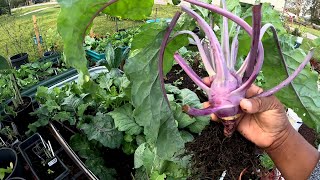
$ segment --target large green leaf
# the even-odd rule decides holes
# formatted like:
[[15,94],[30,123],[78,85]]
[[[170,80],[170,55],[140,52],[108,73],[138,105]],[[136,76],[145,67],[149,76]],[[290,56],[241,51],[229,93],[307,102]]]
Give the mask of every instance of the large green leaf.
[[165,28],[159,28],[155,23],[147,29],[150,32],[143,31],[134,38],[142,37],[146,38],[145,41],[138,40],[134,40],[132,47],[133,52],[125,67],[126,74],[132,84],[131,95],[132,103],[135,108],[134,113],[134,117],[137,123],[144,128],[144,132],[147,142],[156,146],[158,155],[163,159],[172,157],[175,152],[183,147],[183,141],[180,135],[179,135],[177,126],[173,117],[173,115],[165,99],[161,90],[158,67],[159,51]]
[[104,10],[104,12],[113,16],[117,16],[123,18],[125,18],[135,20],[141,20],[145,19],[150,16],[154,2],[154,0],[145,0],[141,1],[137,0],[136,1],[130,0],[119,0],[118,2],[108,7]]
[[[86,0],[77,0],[73,1],[67,0],[58,0],[60,5],[61,9],[57,22],[58,26],[58,30],[63,40],[64,48],[64,56],[67,64],[77,69],[80,73],[80,83],[89,80],[89,74],[87,68],[87,61],[85,56],[85,52],[83,46],[85,32],[90,24],[93,18],[100,9],[104,7],[109,1],[105,0],[96,0],[92,1]],[[138,19],[144,18],[150,14],[153,4],[153,0],[142,1],[120,0],[108,8],[109,14],[118,16],[122,16],[127,18]]]
[[127,135],[128,134],[133,135],[137,135],[141,133],[142,129],[135,121],[133,115],[132,105],[130,104],[126,104],[123,106],[118,108],[113,111],[108,113],[110,115],[111,115],[114,120],[116,128],[121,131],[125,131]]
[[93,139],[98,141],[106,147],[113,148],[119,148],[121,144],[123,137],[122,132],[119,131],[115,128],[113,120],[111,116],[99,112],[93,117],[92,122],[88,123],[82,124],[80,128],[84,131],[87,136],[89,140],[93,140]]
[[[318,77],[316,73],[311,71],[309,65],[307,65],[296,78],[291,85],[283,89],[275,94],[286,106],[292,108],[303,120],[307,125],[317,130],[317,132],[320,132],[320,93],[317,89],[317,83]],[[283,80],[287,78],[285,71],[284,66],[280,59],[275,45],[272,39],[264,40],[265,55],[264,65],[262,70],[265,78],[266,83],[264,85],[264,89],[269,89],[277,85]],[[293,73],[304,59],[306,55],[301,49],[293,49],[292,42],[289,37],[283,36],[279,39],[281,40],[281,45],[283,48],[283,52],[288,68],[289,74]]]

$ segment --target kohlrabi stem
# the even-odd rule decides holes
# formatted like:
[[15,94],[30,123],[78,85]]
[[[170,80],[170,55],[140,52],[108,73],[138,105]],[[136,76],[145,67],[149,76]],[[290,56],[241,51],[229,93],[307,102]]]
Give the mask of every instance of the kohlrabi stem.
[[[230,50],[229,41],[228,22],[228,19],[225,17],[223,17],[223,22],[221,38],[222,44],[221,42],[222,47],[222,51],[223,51],[224,58],[227,64],[227,66],[229,69],[233,69],[231,67]],[[222,8],[225,10],[227,10],[226,2],[225,0],[221,0]]]
[[202,45],[204,50],[206,54],[209,59],[209,61],[211,65],[211,66],[216,73],[214,61],[213,51],[211,51],[209,45],[207,41],[207,39],[202,39]]
[[212,114],[220,110],[235,107],[231,105],[224,105],[226,106],[210,107],[202,109],[198,109],[187,106],[188,107],[184,107],[184,109],[189,115],[194,116],[204,116]]
[[240,26],[237,26],[236,31],[236,33],[233,39],[231,46],[230,62],[230,66],[229,69],[234,71],[235,70],[235,66],[237,58],[238,48],[239,44],[238,37],[240,30]]
[[205,91],[207,93],[209,93],[210,89],[202,80],[193,70],[194,69],[191,69],[182,57],[177,53],[175,53],[174,58],[181,67],[186,73],[195,83],[195,84]]
[[264,56],[264,51],[262,43],[260,39],[261,38],[260,34],[261,22],[261,4],[257,5],[253,5],[253,30],[252,43],[250,52],[248,56],[249,56],[247,60],[246,69],[243,79],[242,79],[244,83],[239,88],[232,92],[233,93],[239,93],[248,89],[255,80],[259,73],[263,64]]
[[208,4],[200,1],[194,0],[183,0],[190,3],[204,8],[219,14],[233,21],[239,25],[251,36],[252,36],[252,29],[250,25],[242,19],[239,17],[235,15],[230,12],[220,8],[214,5]]
[[158,61],[159,76],[160,80],[161,88],[162,91],[166,101],[170,107],[170,104],[168,98],[166,94],[166,91],[164,81],[163,65],[165,49],[169,39],[171,33],[178,20],[181,15],[181,12],[176,12],[175,16],[173,18],[170,23],[170,24],[167,28],[166,32],[162,41],[159,54],[159,63]]
[[181,6],[182,10],[184,11],[196,20],[207,36],[210,43],[211,51],[213,51],[216,74],[216,75],[215,79],[220,80],[222,81],[220,82],[224,82],[227,74],[228,72],[225,61],[224,62],[224,57],[223,57],[220,44],[214,32],[203,18],[195,12],[189,8],[184,6]]
[[257,60],[258,48],[260,42],[260,38],[261,20],[261,15],[262,17],[261,10],[261,4],[257,5],[254,5],[252,9],[253,13],[252,19],[253,23],[252,30],[253,30],[253,34],[252,39],[251,48],[249,56],[248,62],[245,73],[243,77],[243,82],[245,82],[251,77],[254,70],[254,66],[257,64]]
[[259,97],[266,97],[272,95],[280,90],[284,87],[290,84],[294,79],[304,68],[308,63],[313,56],[314,52],[314,49],[312,49],[305,58],[304,60],[294,72],[285,80],[281,83],[275,87],[256,96]]
[[210,77],[214,75],[215,75],[215,71],[214,71],[208,58],[206,54],[199,38],[196,34],[191,31],[185,30],[181,31],[180,31],[173,36],[173,38],[179,35],[183,34],[187,34],[191,36],[192,36],[192,37],[196,43],[197,46],[201,57],[204,64],[204,66]]

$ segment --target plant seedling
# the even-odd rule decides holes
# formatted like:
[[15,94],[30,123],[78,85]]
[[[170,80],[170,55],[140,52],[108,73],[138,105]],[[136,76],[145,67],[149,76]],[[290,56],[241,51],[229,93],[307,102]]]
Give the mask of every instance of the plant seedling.
[[11,161],[9,165],[7,168],[0,168],[0,180],[3,180],[6,174],[8,174],[12,173],[13,168],[13,164]]
[[[285,62],[280,46],[276,30],[273,25],[268,23],[261,27],[261,21],[262,17],[261,10],[261,3],[256,3],[253,7],[253,21],[252,28],[249,24],[239,17],[226,10],[226,4],[225,0],[221,0],[223,8],[221,8],[195,0],[184,0],[190,3],[212,11],[223,16],[223,26],[221,30],[221,44],[210,26],[199,14],[187,7],[182,5],[182,10],[194,19],[202,29],[206,35],[207,40],[201,41],[197,35],[190,31],[184,30],[176,33],[173,38],[182,34],[186,34],[192,37],[196,43],[205,68],[211,81],[210,85],[205,84],[203,80],[190,68],[181,55],[177,52],[173,55],[176,61],[188,75],[207,95],[210,106],[204,109],[198,109],[187,106],[184,107],[185,112],[192,116],[202,116],[209,115],[213,113],[217,115],[222,121],[225,127],[224,132],[225,136],[231,136],[236,128],[237,120],[240,116],[242,112],[239,105],[241,100],[245,97],[246,92],[255,81],[258,75],[261,70],[264,58],[264,49],[261,39],[268,29],[271,29],[282,60],[285,65]],[[251,48],[249,53],[240,68],[236,70],[235,66],[237,58],[238,48],[238,37],[240,26],[246,31],[252,39]],[[305,66],[313,56],[314,50],[311,50],[297,69],[284,81],[275,87],[256,96],[259,97],[266,97],[275,93],[284,87],[290,84],[293,80]],[[164,93],[165,91],[163,81],[163,61],[165,48],[169,41],[170,35],[176,24],[182,12],[177,12],[166,31],[162,44],[160,52],[159,69],[160,76],[162,80],[162,87]],[[238,24],[237,32],[232,42],[231,47],[229,46],[228,18]]]

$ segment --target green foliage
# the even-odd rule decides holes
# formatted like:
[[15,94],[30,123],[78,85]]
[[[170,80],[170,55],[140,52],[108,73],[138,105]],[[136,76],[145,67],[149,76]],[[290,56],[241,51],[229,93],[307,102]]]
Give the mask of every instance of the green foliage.
[[76,134],[70,138],[70,142],[69,143],[73,150],[77,152],[79,152],[78,153],[80,157],[85,159],[85,165],[96,175],[101,179],[106,179],[110,180],[115,179],[116,171],[112,169],[105,167],[104,162],[104,160],[101,156],[100,150],[98,145],[97,143],[93,141],[89,141],[84,135]]
[[[84,37],[85,32],[92,21],[92,19],[96,14],[107,2],[104,0],[93,1],[81,0],[76,1],[62,0],[58,0],[61,7],[61,11],[58,18],[58,30],[63,39],[64,47],[64,53],[67,64],[77,69],[80,73],[80,83],[87,82],[89,79],[89,74],[87,68],[87,61],[85,57],[85,53],[82,47],[82,44]],[[121,16],[125,18],[140,19],[144,18],[150,14],[153,3],[154,2],[150,0],[146,1],[134,1],[122,0],[113,4],[104,11],[110,14],[110,15]]]
[[136,39],[133,41],[132,48],[133,53],[126,64],[125,68],[125,72],[132,84],[131,91],[131,100],[135,109],[133,115],[138,125],[143,127],[147,142],[153,144],[157,149],[158,155],[164,159],[172,157],[175,152],[183,147],[183,141],[178,132],[178,130],[171,112],[168,105],[164,99],[160,86],[160,82],[158,74],[158,65],[159,51],[161,43],[161,40],[164,34],[165,26],[160,24],[158,25],[154,23],[151,25],[146,25],[142,27],[141,33],[136,35]]
[[10,162],[10,166],[9,166],[6,168],[0,168],[0,179],[3,180],[6,174],[11,174],[13,169],[13,164],[14,163]]
[[268,170],[272,169],[276,166],[275,165],[271,158],[265,153],[263,155],[259,157],[260,163],[262,166]]
[[115,128],[114,122],[111,116],[99,112],[94,116],[90,116],[91,123],[84,123],[80,125],[80,129],[82,129],[87,136],[89,140],[95,140],[99,142],[105,146],[113,149],[115,148],[119,148],[121,144],[123,137],[122,133]]
[[[318,77],[317,73],[310,70],[310,64],[300,72],[300,73],[291,84],[293,84],[283,89],[275,94],[286,106],[292,108],[302,119],[309,127],[315,128],[317,132],[320,132],[320,113],[318,110],[320,107],[320,98],[317,86]],[[264,64],[262,69],[265,81],[266,82],[263,86],[264,89],[268,89],[275,86],[283,80],[287,78],[284,66],[280,59],[276,48],[272,39],[268,39],[263,41],[265,52],[269,52],[265,56]],[[285,36],[281,36],[280,41],[281,41],[281,45],[286,62],[289,74],[293,73],[304,59],[306,55],[301,49],[294,49],[292,39],[287,35]],[[275,72],[274,67],[278,67]]]

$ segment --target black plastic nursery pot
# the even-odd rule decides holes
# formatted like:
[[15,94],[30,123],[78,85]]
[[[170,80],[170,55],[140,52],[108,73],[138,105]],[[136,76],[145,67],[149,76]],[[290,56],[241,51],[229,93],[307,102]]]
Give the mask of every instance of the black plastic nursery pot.
[[41,136],[37,133],[30,137],[19,145],[19,149],[22,155],[26,161],[32,172],[36,180],[44,179],[49,180],[61,180],[67,177],[69,173],[69,169],[66,166],[56,155],[44,163],[44,159],[40,159],[42,157],[36,154],[34,149],[40,146],[41,146],[42,142]]
[[13,68],[14,67],[18,68],[16,69],[20,68],[21,65],[28,63],[28,54],[26,53],[20,53],[15,55],[11,57],[10,58]]
[[57,53],[53,51],[47,51],[43,53],[43,57],[49,57]]
[[[6,112],[5,113],[9,115],[10,119],[15,123],[20,134],[24,134],[28,129],[27,125],[28,126],[33,121],[29,121],[33,118],[32,117],[29,113],[33,112],[34,110],[34,108],[32,102],[32,98],[30,97],[22,97],[24,103],[19,107],[15,110],[16,114],[16,116],[11,115]],[[13,102],[11,100],[8,104],[8,106],[13,106]]]
[[22,178],[24,175],[24,171],[22,163],[20,162],[16,152],[13,149],[9,148],[1,148],[0,151],[0,168],[6,168],[10,166],[10,163],[13,163],[13,167],[12,172],[11,174],[6,174],[4,178],[5,179],[22,179],[24,180],[24,178]]

